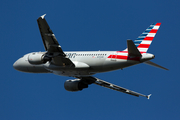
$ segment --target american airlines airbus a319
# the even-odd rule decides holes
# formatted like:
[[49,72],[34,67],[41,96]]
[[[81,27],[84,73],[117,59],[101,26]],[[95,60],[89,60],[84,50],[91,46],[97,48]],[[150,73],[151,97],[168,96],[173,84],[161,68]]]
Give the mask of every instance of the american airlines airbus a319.
[[147,51],[161,24],[162,23],[155,23],[150,25],[134,42],[131,40],[127,40],[127,49],[120,51],[69,51],[67,52],[63,51],[56,38],[45,19],[45,15],[43,15],[37,19],[37,21],[42,39],[46,52],[35,52],[29,53],[18,59],[13,65],[14,68],[19,71],[33,73],[53,73],[57,75],[67,76],[71,77],[75,77],[77,79],[69,80],[65,81],[64,86],[67,91],[79,91],[85,89],[83,88],[88,88],[88,85],[95,84],[111,89],[125,93],[139,97],[140,95],[149,99],[151,95],[144,95],[122,87],[113,84],[92,76],[97,73],[107,72],[120,69],[124,69],[124,68],[142,63],[145,63],[157,67],[167,70],[169,70],[150,61],[152,58],[153,60],[155,56],[153,54],[147,53]]

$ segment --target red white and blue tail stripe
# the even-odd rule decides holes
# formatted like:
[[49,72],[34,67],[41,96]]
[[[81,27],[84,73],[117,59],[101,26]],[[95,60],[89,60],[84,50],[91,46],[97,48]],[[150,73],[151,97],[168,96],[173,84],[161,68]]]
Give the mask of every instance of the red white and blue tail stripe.
[[[135,41],[134,42],[134,43],[140,52],[141,53],[146,53],[149,47],[152,42],[152,41],[156,34],[161,24],[162,23],[155,23],[151,24]],[[127,51],[127,49],[123,50],[126,51]]]

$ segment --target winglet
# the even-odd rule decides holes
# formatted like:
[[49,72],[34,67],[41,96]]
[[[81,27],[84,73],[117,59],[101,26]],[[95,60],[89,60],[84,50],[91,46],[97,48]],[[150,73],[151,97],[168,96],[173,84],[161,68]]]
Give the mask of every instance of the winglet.
[[41,16],[41,17],[43,20],[46,15],[47,14],[45,14]]
[[150,96],[153,94],[150,94],[146,96],[148,100],[149,98],[150,100]]

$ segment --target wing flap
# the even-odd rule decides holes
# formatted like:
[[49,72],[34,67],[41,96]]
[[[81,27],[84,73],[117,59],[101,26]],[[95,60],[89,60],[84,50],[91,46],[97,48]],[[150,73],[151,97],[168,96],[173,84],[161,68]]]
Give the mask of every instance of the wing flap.
[[128,94],[138,97],[141,96],[145,97],[149,99],[151,95],[152,94],[148,95],[144,95],[134,91],[121,87],[111,83],[105,81],[91,76],[89,77],[85,77],[79,78],[87,84],[90,84],[95,83],[93,84],[99,85],[103,87],[104,87],[114,90]]
[[140,96],[147,97],[147,96],[133,91],[119,86],[113,84],[99,79],[98,78],[94,84],[96,84],[110,89],[122,92],[128,94],[138,97]]

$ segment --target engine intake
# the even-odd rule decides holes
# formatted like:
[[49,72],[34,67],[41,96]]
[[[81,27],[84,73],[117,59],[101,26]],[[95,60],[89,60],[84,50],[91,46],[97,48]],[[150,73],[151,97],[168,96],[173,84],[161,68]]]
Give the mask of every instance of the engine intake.
[[47,63],[45,62],[52,60],[48,57],[46,57],[44,53],[40,52],[35,52],[37,53],[33,53],[28,56],[28,60],[30,64],[36,64],[34,65],[42,64]]
[[72,92],[76,91],[80,91],[84,89],[84,88],[88,88],[88,84],[84,83],[81,79],[75,79],[73,80],[67,80],[64,84],[64,88],[68,91],[72,91]]

